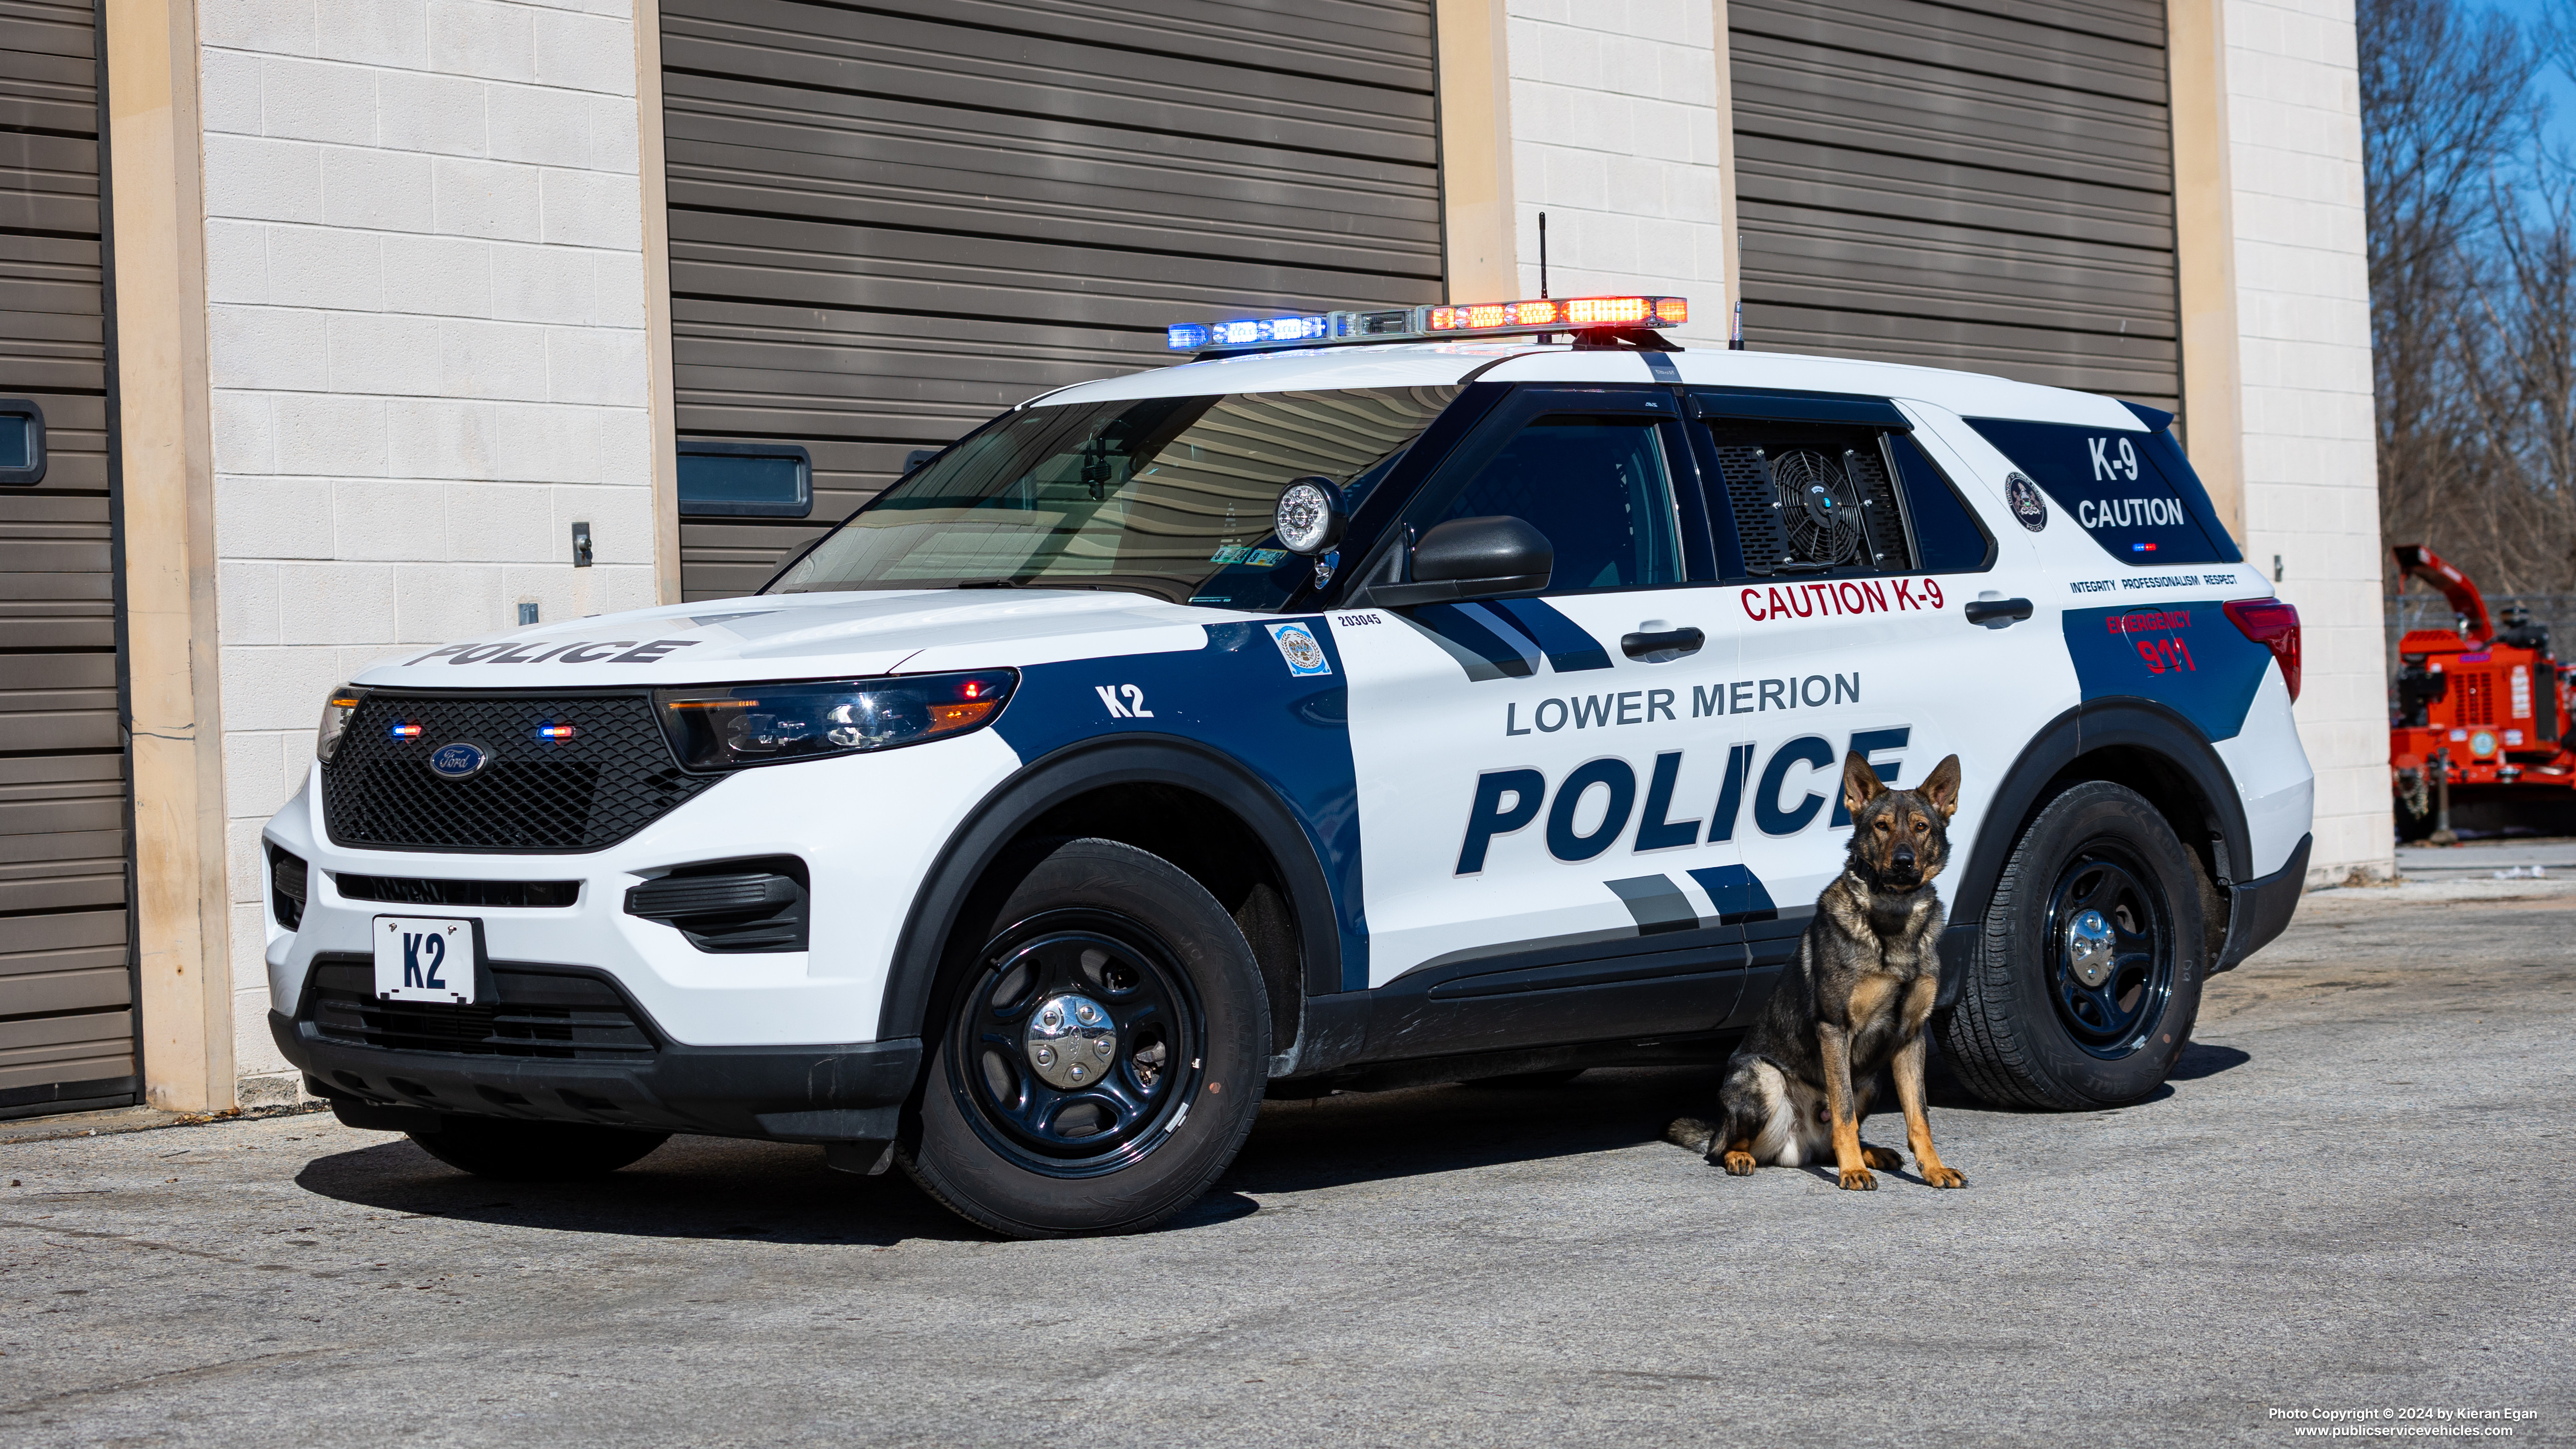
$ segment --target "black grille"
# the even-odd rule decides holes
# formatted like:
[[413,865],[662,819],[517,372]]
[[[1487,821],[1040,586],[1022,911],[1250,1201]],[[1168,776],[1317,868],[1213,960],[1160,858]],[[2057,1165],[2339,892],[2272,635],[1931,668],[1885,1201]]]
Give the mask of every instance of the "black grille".
[[[333,839],[352,846],[502,852],[582,852],[612,846],[716,782],[714,777],[692,776],[679,770],[645,696],[371,695],[360,705],[323,777],[325,811]],[[426,764],[433,750],[455,742],[471,742],[492,751],[493,761],[463,780],[442,779]],[[571,739],[541,742],[534,733],[540,724],[573,725]],[[391,731],[400,724],[421,726],[414,736],[398,739]]]
[[494,999],[469,1005],[381,1001],[374,994],[374,963],[366,957],[317,957],[300,1014],[326,1040],[389,1050],[501,1057],[599,1061],[644,1061],[654,1056],[656,1045],[633,1008],[610,982],[600,976],[535,966],[492,964],[484,974]]
[[521,908],[569,907],[578,903],[579,881],[496,881],[386,877],[339,873],[332,876],[343,898],[372,902],[422,905]]

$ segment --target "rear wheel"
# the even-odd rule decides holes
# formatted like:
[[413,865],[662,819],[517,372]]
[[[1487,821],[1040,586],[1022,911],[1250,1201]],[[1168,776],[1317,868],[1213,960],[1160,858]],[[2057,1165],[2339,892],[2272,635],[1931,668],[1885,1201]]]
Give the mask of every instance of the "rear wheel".
[[670,1134],[586,1125],[458,1116],[443,1118],[438,1131],[407,1133],[420,1148],[448,1165],[479,1176],[518,1181],[566,1180],[605,1174],[632,1164],[660,1146]]
[[2202,893],[2192,859],[2163,817],[2141,796],[2117,784],[2087,781],[2055,797],[2034,819],[2005,865],[1954,1006],[1937,1022],[1945,1055],[1964,1084],[1990,1103],[2080,1111],[2136,1101],[2158,1088],[2187,1044],[2209,962]]
[[1152,1227],[1198,1198],[1229,1165],[1256,1117],[1265,1084],[1270,1028],[1263,978],[1243,934],[1214,897],[1170,862],[1122,843],[1087,838],[1058,844],[1018,862],[1025,874],[958,936],[984,944],[948,971],[941,1030],[914,1121],[897,1147],[898,1160],[925,1191],[960,1215],[993,1231],[1025,1238],[1136,1231]]

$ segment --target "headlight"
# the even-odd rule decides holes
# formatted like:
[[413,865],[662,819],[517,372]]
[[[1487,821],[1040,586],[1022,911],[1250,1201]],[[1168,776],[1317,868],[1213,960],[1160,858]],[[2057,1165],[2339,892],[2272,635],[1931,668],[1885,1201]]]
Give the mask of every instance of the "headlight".
[[315,751],[317,759],[326,764],[331,761],[346,730],[365,697],[365,692],[353,686],[344,686],[328,695],[318,726]]
[[969,732],[990,722],[1002,709],[1016,684],[1016,670],[1004,670],[844,681],[738,685],[720,689],[664,690],[655,695],[658,716],[681,764],[690,770],[724,770],[896,747]]

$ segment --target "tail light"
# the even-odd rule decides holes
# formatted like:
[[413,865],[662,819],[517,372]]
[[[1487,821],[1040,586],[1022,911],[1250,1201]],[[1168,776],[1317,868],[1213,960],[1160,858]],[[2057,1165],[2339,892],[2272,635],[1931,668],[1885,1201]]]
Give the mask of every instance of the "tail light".
[[2223,611],[2247,638],[2266,647],[2279,664],[2290,698],[2295,702],[2301,690],[2301,625],[2295,606],[2274,598],[2259,598],[2225,602]]

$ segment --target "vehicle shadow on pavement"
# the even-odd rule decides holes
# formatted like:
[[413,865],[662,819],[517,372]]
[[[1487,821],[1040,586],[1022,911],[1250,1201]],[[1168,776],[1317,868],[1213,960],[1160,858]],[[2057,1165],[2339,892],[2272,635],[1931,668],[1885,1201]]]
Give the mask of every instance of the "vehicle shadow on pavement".
[[1675,1116],[1713,1116],[1722,1073],[1715,1067],[1596,1069],[1560,1086],[1441,1086],[1265,1103],[1260,1119],[1222,1185],[1248,1193],[1296,1191],[1608,1151],[1659,1141]]
[[314,1159],[294,1179],[302,1189],[337,1200],[414,1216],[513,1226],[671,1240],[706,1239],[879,1246],[920,1239],[971,1241],[987,1237],[923,1197],[898,1170],[870,1178],[829,1170],[818,1147],[679,1135],[631,1167],[598,1178],[554,1183],[505,1181],[471,1176],[438,1162],[404,1139]]
[[[680,1135],[627,1169],[600,1178],[562,1183],[521,1183],[479,1178],[451,1169],[400,1138],[312,1160],[294,1179],[300,1188],[336,1200],[417,1217],[668,1240],[700,1239],[887,1246],[907,1240],[984,1241],[991,1238],[926,1199],[898,1170],[868,1178],[829,1170],[818,1147]],[[1675,1116],[1714,1117],[1722,1067],[1598,1068],[1567,1083],[1545,1086],[1444,1086],[1266,1102],[1245,1147],[1216,1189],[1164,1226],[1165,1231],[1217,1225],[1258,1211],[1250,1194],[1298,1191],[1617,1150],[1660,1141]],[[2173,1081],[2196,1081],[2242,1066],[2251,1056],[2236,1048],[2194,1042],[2175,1065]],[[1927,1099],[1935,1110],[1995,1112],[1959,1085],[1935,1053],[1926,1073]],[[1895,1095],[1882,1082],[1875,1120],[1894,1114]],[[2172,1096],[2169,1084],[2145,1100]]]
[[2211,1077],[2245,1064],[2253,1058],[2241,1049],[2194,1041],[2188,1044],[2166,1077],[2168,1081],[2195,1081]]

